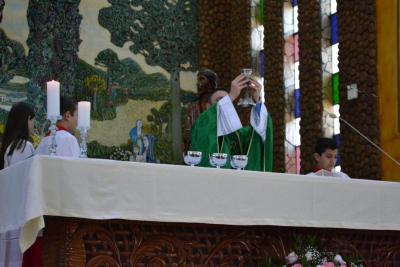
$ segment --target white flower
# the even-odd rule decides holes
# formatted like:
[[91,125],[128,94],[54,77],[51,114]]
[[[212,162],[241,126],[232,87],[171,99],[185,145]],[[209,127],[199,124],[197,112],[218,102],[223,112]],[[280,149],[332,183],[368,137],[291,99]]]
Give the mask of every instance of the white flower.
[[346,263],[341,256],[342,255],[337,254],[334,258],[334,260],[337,264],[338,263],[342,265],[342,264],[346,264]]
[[305,259],[306,257],[307,261],[311,261],[313,258],[313,252],[311,251],[307,251],[305,254]]
[[287,264],[294,264],[298,259],[298,255],[294,252],[289,253],[291,254],[287,254],[289,255],[285,257]]
[[120,148],[116,148],[112,154],[110,155],[110,159],[117,160],[128,161],[130,156],[132,153],[131,152],[127,150],[123,150]]

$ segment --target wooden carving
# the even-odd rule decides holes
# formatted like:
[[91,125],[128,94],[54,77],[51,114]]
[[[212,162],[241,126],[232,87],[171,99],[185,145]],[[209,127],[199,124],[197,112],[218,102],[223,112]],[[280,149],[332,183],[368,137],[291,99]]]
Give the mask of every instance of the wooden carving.
[[380,231],[366,231],[342,229],[328,229],[260,226],[237,226],[171,223],[163,223],[111,220],[103,221],[48,217],[46,221],[43,255],[44,259],[43,266],[74,266],[143,267],[147,266],[164,267],[168,266],[183,267],[187,266],[198,267],[231,266],[261,266],[267,257],[282,259],[291,252],[295,236],[305,238],[311,235],[317,237],[322,250],[341,254],[345,257],[353,257],[361,260],[365,267],[393,267],[400,266],[400,232]]

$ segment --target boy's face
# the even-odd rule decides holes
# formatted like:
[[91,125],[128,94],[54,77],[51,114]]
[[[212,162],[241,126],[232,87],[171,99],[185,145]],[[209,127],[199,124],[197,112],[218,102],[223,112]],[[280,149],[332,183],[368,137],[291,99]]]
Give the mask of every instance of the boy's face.
[[78,117],[78,112],[76,109],[72,115],[68,110],[66,113],[65,118],[67,122],[68,126],[68,130],[72,131],[71,132],[76,130]]
[[333,171],[332,170],[335,166],[337,159],[337,149],[333,150],[331,149],[327,149],[320,155],[317,153],[314,154],[314,159],[316,160],[317,164],[317,168],[322,169],[329,171]]

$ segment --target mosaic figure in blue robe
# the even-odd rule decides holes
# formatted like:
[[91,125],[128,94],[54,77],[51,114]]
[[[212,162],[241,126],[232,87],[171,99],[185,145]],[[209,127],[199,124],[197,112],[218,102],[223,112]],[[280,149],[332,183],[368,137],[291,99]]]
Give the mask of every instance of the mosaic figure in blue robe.
[[143,121],[139,119],[140,120],[136,120],[135,127],[134,127],[130,130],[129,135],[133,145],[133,154],[135,160],[138,155],[142,155],[144,151],[143,138],[143,131],[142,133],[143,125]]
[[155,150],[156,138],[154,135],[148,134],[146,135],[144,135],[143,139],[144,149],[144,153],[143,153],[146,162],[156,163],[157,161],[155,157]]

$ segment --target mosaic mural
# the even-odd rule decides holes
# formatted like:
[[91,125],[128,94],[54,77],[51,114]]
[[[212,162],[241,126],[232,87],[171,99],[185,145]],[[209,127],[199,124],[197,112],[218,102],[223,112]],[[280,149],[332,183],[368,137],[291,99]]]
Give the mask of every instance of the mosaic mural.
[[182,141],[175,133],[181,132],[180,119],[185,110],[185,104],[194,99],[196,77],[194,72],[197,68],[197,10],[196,1],[186,0],[127,1],[51,0],[14,0],[5,2],[0,30],[1,67],[0,72],[0,120],[4,124],[5,115],[14,103],[21,101],[27,101],[33,105],[37,114],[37,134],[43,134],[45,130],[45,82],[52,79],[60,81],[62,94],[70,95],[79,101],[83,100],[92,101],[92,127],[89,134],[89,157],[110,158],[118,150],[126,154],[134,153],[137,141],[130,133],[137,128],[138,121],[142,122],[139,138],[146,136],[155,148],[155,154],[151,161],[174,162],[173,151],[179,151]]

